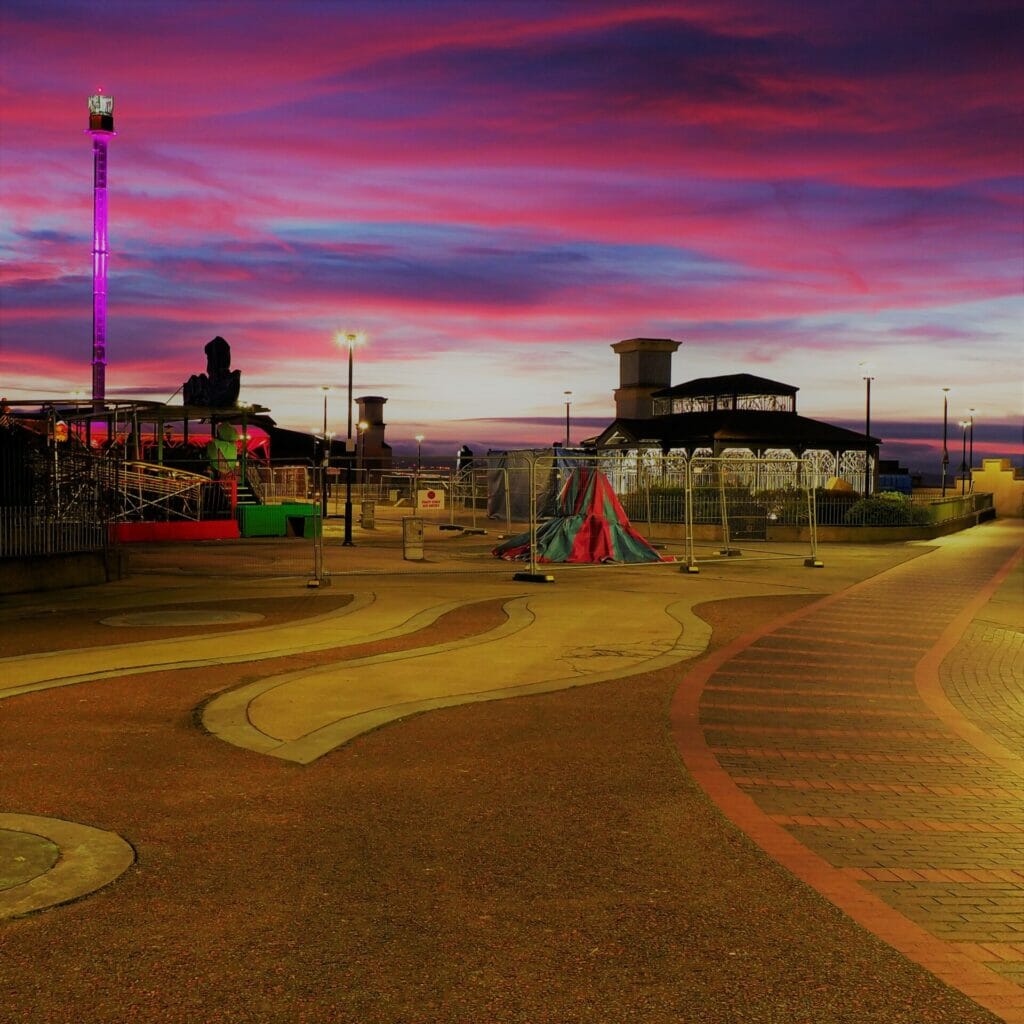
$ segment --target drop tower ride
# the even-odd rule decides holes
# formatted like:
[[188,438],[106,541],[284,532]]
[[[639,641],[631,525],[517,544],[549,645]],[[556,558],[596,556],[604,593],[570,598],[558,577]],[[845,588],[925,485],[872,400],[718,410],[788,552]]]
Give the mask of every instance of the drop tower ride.
[[94,184],[93,273],[92,403],[95,410],[101,410],[105,402],[107,275],[109,255],[107,189],[108,141],[116,134],[113,121],[113,97],[99,94],[88,97],[89,125],[87,132],[93,139]]

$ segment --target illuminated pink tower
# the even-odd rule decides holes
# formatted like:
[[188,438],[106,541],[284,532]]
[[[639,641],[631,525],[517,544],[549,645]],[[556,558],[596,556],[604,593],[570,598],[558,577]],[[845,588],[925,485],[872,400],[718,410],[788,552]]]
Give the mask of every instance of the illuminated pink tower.
[[92,357],[92,399],[94,408],[101,409],[105,401],[107,276],[109,255],[107,185],[108,141],[116,134],[113,123],[113,96],[100,95],[89,96],[89,127],[86,132],[92,136],[94,163],[94,201],[93,262],[93,334]]

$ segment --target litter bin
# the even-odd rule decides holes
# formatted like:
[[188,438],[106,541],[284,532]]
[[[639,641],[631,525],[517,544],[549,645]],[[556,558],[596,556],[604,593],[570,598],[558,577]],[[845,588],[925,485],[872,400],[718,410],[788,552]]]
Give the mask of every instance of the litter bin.
[[371,500],[366,500],[361,502],[361,527],[364,529],[375,529],[375,501]]
[[424,530],[424,520],[416,517],[405,517],[403,521],[403,556],[405,560],[424,560],[423,538]]

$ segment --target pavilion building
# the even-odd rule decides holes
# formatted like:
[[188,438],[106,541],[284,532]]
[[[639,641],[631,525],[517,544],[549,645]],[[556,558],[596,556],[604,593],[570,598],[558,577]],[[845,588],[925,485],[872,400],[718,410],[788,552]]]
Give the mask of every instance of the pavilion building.
[[684,454],[688,457],[802,459],[820,486],[833,477],[845,479],[858,491],[865,490],[865,456],[875,477],[881,439],[797,414],[796,386],[745,373],[699,378],[671,386],[671,358],[681,343],[665,338],[630,338],[611,345],[620,360],[620,385],[615,391],[616,419],[588,443],[602,452],[652,452]]

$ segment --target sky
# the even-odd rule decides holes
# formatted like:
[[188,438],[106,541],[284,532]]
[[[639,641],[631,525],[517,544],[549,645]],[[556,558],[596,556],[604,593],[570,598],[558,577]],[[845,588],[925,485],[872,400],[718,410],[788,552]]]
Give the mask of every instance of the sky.
[[619,364],[609,345],[636,336],[678,339],[671,382],[744,371],[798,386],[801,414],[863,430],[866,374],[872,376],[872,433],[885,439],[881,456],[937,472],[942,440],[943,386],[949,386],[949,448],[960,445],[959,421],[975,408],[975,456],[1022,458],[1021,408],[1024,33],[1018,4],[1000,1],[635,0],[265,0],[6,0],[0,15],[0,254],[0,393],[21,402],[91,394],[92,159],[86,98],[99,90],[115,98],[109,169],[110,245],[107,398],[170,399],[190,375],[205,370],[204,345],[217,334],[229,340],[245,402],[268,406],[280,426],[320,431],[325,383],[330,431],[344,433],[347,368],[337,331],[362,331],[367,342],[355,352],[354,393],[386,396],[387,438],[397,451],[445,452],[546,444],[563,437],[568,389],[573,441],[598,433],[613,417]]

